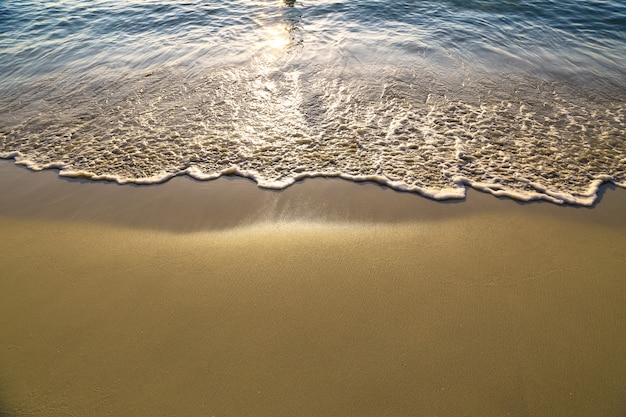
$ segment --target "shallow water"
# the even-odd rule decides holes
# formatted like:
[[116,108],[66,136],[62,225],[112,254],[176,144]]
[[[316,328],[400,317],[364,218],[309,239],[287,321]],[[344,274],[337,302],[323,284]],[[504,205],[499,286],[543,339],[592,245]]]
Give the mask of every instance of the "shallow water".
[[36,169],[59,168],[62,175],[140,183],[158,182],[184,173],[203,180],[231,173],[252,178],[264,187],[281,188],[310,176],[339,176],[355,180],[374,180],[397,189],[415,191],[434,198],[463,197],[468,186],[520,199],[545,199],[558,203],[593,204],[598,186],[605,181],[626,187],[626,7],[617,1],[331,1],[140,1],[6,1],[0,2],[0,155]]

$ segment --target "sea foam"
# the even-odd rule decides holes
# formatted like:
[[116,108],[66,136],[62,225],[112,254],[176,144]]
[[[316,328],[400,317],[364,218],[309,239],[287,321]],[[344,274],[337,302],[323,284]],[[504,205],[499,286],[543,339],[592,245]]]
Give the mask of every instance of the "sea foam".
[[[369,181],[436,199],[463,198],[467,187],[524,201],[540,199],[556,203],[592,205],[602,183],[626,184],[626,88],[624,77],[626,42],[618,24],[609,19],[620,6],[616,2],[565,1],[562,6],[574,14],[558,14],[558,10],[527,5],[511,6],[450,2],[320,2],[316,4],[249,2],[230,0],[215,6],[196,4],[158,6],[138,2],[122,6],[105,1],[90,5],[72,1],[57,5],[54,13],[35,4],[6,3],[5,18],[14,23],[0,38],[0,156],[35,169],[58,169],[61,176],[141,184],[160,183],[180,174],[206,181],[230,174],[250,178],[264,188],[281,189],[309,177],[337,177],[353,181]],[[590,18],[584,22],[568,22],[579,8]],[[28,19],[43,22],[38,28],[27,25]],[[61,21],[65,15],[77,16],[70,23]],[[159,24],[144,24],[152,15]],[[108,6],[116,18],[102,12]]]

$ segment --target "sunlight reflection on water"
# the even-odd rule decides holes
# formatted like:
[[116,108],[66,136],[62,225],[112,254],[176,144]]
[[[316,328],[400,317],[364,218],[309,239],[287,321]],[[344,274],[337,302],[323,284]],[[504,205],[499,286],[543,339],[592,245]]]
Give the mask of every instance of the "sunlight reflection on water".
[[35,168],[59,167],[64,174],[136,182],[156,182],[184,172],[203,179],[231,173],[247,176],[268,187],[282,187],[304,177],[322,175],[374,181],[439,198],[462,196],[466,185],[516,197],[590,203],[599,182],[626,183],[625,107],[626,95],[626,37],[622,17],[626,7],[621,2],[580,0],[515,2],[441,0],[417,2],[401,0],[351,2],[338,0],[298,1],[261,1],[225,0],[218,3],[163,1],[67,1],[62,2],[4,1],[0,5],[0,153]]

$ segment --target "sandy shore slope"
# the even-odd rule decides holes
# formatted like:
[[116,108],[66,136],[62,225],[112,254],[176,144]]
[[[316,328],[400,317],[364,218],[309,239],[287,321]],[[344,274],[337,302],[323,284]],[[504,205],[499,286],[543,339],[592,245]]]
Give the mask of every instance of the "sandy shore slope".
[[395,192],[372,184],[354,184],[339,180],[309,180],[281,192],[261,190],[247,180],[231,179],[200,183],[182,177],[158,186],[139,187],[61,179],[52,172],[34,173],[0,160],[0,415],[85,416],[414,416],[625,416],[626,404],[626,190],[605,188],[601,202],[592,209],[555,206],[547,203],[520,204],[471,191],[465,202],[437,203],[415,195]]

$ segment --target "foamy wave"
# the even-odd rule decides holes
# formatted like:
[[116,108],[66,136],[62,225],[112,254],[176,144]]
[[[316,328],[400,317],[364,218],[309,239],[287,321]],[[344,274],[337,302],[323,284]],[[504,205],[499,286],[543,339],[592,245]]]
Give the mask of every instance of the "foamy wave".
[[254,2],[240,0],[208,6],[199,1],[164,6],[138,2],[81,2],[72,0],[55,4],[56,14],[37,2],[10,2],[4,7],[7,31],[0,36],[0,154],[35,169],[58,169],[61,176],[141,184],[159,183],[181,174],[205,181],[229,174],[253,179],[263,188],[281,189],[308,177],[337,177],[352,181],[371,181],[402,191],[415,192],[434,199],[463,198],[468,187],[524,201],[537,199],[560,203],[592,205],[600,183],[626,184],[626,99],[623,25],[615,18],[617,3],[575,0],[553,3],[480,2],[480,8],[456,1],[432,2],[403,1]]
[[204,173],[196,167],[191,167],[177,173],[168,173],[142,178],[131,178],[114,175],[98,175],[91,172],[70,169],[62,163],[53,163],[42,165],[35,163],[24,157],[18,152],[0,154],[0,158],[7,159],[14,159],[16,164],[23,165],[33,170],[38,171],[49,169],[56,169],[61,177],[86,179],[96,181],[111,181],[120,184],[133,184],[142,185],[157,184],[165,182],[176,176],[186,175],[197,180],[204,181],[214,180],[224,176],[237,176],[250,179],[257,183],[260,188],[279,190],[284,189],[299,181],[309,178],[339,178],[350,181],[359,182],[374,182],[398,191],[417,193],[425,197],[437,200],[464,199],[468,187],[500,197],[506,197],[524,202],[542,200],[557,204],[566,204],[586,206],[591,206],[596,202],[600,188],[604,184],[611,183],[622,188],[626,188],[626,182],[618,182],[609,176],[604,176],[593,181],[589,184],[585,194],[575,195],[571,193],[552,191],[538,184],[531,184],[535,192],[523,192],[512,189],[505,189],[502,185],[476,182],[464,177],[457,177],[453,179],[455,186],[443,189],[432,189],[417,187],[380,176],[373,175],[367,176],[356,176],[340,173],[309,172],[301,173],[293,177],[279,181],[270,181],[255,173],[242,170],[236,167],[232,167],[216,173]]
[[[321,71],[286,62],[279,65],[258,61],[247,67],[221,68],[181,86],[179,73],[171,69],[121,81],[112,80],[103,95],[101,78],[79,85],[70,94],[56,82],[44,83],[0,103],[0,155],[36,170],[57,168],[60,176],[152,185],[185,174],[199,180],[211,180],[228,174],[249,178],[264,188],[281,189],[303,179],[315,177],[337,177],[353,181],[371,181],[401,191],[413,192],[438,200],[464,197],[467,187],[524,201],[536,200],[583,205],[594,204],[600,184],[610,182],[623,187],[626,182],[626,108],[622,101],[582,94],[572,87],[511,75],[486,76],[458,91],[444,85],[438,90],[427,72],[418,74],[398,67],[386,72],[375,68],[357,73]],[[492,90],[488,98],[478,95],[487,88]],[[512,84],[513,90],[497,87],[505,82]]]

